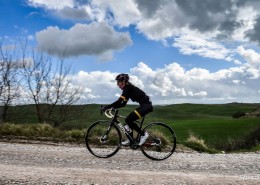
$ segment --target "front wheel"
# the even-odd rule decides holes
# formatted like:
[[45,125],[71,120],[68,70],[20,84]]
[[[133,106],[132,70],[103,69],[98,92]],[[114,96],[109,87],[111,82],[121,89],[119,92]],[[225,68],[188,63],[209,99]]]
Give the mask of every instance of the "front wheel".
[[169,157],[174,153],[176,146],[176,137],[175,133],[172,128],[165,124],[163,123],[157,122],[155,123],[151,123],[144,128],[145,131],[148,132],[149,136],[144,144],[142,145],[141,150],[144,155],[150,159],[155,160],[163,160]]
[[90,153],[97,157],[103,158],[107,158],[112,156],[116,154],[119,150],[121,145],[121,134],[118,128],[114,125],[110,126],[111,122],[107,121],[98,121],[94,123],[89,127],[85,136],[85,140],[86,146]]

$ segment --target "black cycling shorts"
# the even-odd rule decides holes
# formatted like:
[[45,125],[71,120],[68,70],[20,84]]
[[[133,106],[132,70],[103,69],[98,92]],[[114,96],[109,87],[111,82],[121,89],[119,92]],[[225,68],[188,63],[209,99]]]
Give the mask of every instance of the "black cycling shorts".
[[136,108],[134,111],[135,114],[140,118],[141,118],[147,114],[153,111],[153,107],[152,104],[144,104],[140,105],[140,107]]

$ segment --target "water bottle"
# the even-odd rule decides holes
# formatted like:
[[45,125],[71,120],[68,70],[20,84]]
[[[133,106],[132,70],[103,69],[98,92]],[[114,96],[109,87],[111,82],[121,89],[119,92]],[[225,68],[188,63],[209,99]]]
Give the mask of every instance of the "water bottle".
[[131,128],[126,124],[125,123],[124,127],[127,132],[130,133],[132,132]]

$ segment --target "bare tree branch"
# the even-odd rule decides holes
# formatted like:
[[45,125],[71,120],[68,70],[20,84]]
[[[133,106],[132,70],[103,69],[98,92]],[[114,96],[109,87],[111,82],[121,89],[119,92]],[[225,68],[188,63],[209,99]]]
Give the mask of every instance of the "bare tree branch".
[[15,99],[19,98],[20,94],[18,90],[20,87],[20,82],[18,79],[18,73],[19,67],[17,67],[16,58],[16,56],[12,50],[3,47],[3,42],[1,42],[0,45],[0,122],[5,122],[7,118],[7,114],[9,108]]
[[34,102],[35,104],[39,123],[46,122],[52,122],[55,126],[59,126],[63,122],[69,119],[71,119],[72,115],[78,115],[70,109],[71,105],[76,104],[80,99],[80,95],[82,91],[80,87],[73,86],[69,76],[71,72],[71,66],[67,65],[63,58],[61,57],[57,59],[52,56],[48,54],[38,53],[33,52],[32,59],[32,66],[26,66],[26,62],[23,66],[23,74],[28,90],[29,94]]

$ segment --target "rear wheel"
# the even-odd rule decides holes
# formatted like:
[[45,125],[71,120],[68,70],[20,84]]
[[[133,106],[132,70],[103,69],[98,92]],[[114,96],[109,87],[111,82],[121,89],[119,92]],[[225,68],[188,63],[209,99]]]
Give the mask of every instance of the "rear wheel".
[[110,127],[111,122],[107,121],[98,121],[94,123],[89,127],[85,136],[85,140],[86,146],[90,153],[97,157],[103,158],[107,158],[112,156],[116,154],[119,150],[121,145],[121,134],[119,130],[116,126],[113,125]]
[[141,150],[144,155],[150,159],[155,160],[162,160],[166,159],[171,156],[174,152],[176,147],[176,137],[175,133],[172,128],[167,125],[163,123],[158,122],[156,123],[151,123],[143,129],[147,131],[145,132],[148,132],[149,136],[146,141],[141,147]]

